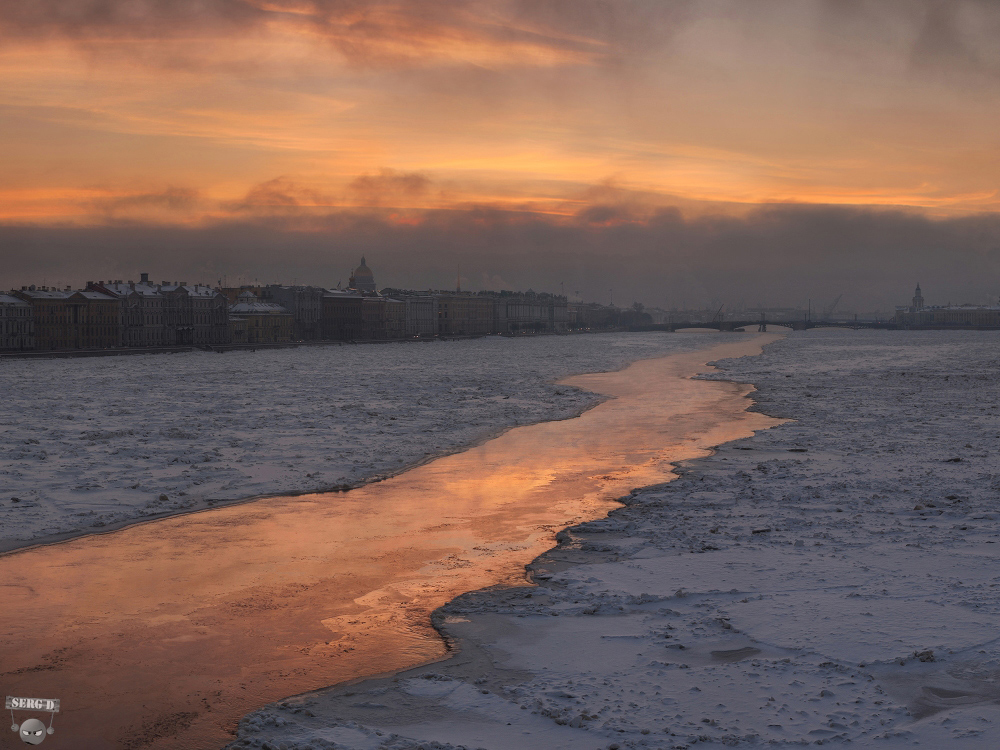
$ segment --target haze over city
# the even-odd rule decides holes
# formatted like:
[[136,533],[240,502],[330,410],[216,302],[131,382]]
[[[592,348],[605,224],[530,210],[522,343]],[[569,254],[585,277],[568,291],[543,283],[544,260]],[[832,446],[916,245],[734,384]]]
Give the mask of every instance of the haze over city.
[[205,0],[201,2],[81,0],[0,3],[0,207],[1,287],[82,285],[89,278],[132,278],[145,269],[156,278],[337,285],[364,253],[387,287],[451,288],[460,265],[463,289],[563,290],[587,300],[656,306],[827,304],[841,294],[843,309],[888,309],[907,301],[917,280],[935,302],[996,303],[1000,255],[997,122],[1000,106],[1000,7],[986,0],[766,0],[590,1],[334,2],[330,0]]

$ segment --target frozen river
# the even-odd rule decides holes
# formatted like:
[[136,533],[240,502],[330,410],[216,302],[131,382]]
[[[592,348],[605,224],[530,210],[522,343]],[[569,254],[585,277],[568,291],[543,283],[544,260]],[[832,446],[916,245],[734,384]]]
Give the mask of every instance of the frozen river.
[[489,750],[577,750],[581,748],[670,750],[831,745],[883,750],[995,750],[1000,729],[1000,550],[1000,388],[998,331],[812,331],[791,333],[758,356],[722,361],[713,376],[755,384],[754,410],[792,421],[721,446],[712,455],[685,463],[680,479],[633,493],[607,517],[571,527],[531,566],[538,586],[477,591],[462,595],[435,612],[435,623],[460,646],[454,658],[392,676],[300,695],[252,713],[240,725],[240,739],[230,746],[378,750],[485,748]]
[[519,338],[490,337],[468,341],[331,346],[219,354],[200,352],[87,359],[0,360],[0,551],[115,528],[132,522],[192,511],[257,496],[325,491],[354,486],[397,473],[436,456],[460,450],[514,426],[576,416],[600,399],[577,388],[556,386],[554,380],[571,374],[616,370],[633,361],[697,348],[714,339],[707,335],[597,334]]
[[[0,578],[6,586],[6,605],[0,617],[0,655],[8,694],[58,696],[64,704],[57,721],[59,734],[90,748],[139,747],[217,748],[228,740],[240,715],[287,695],[440,658],[446,653],[428,618],[431,611],[463,592],[497,583],[522,584],[524,565],[553,544],[554,533],[568,525],[604,515],[620,495],[671,479],[671,462],[705,455],[713,445],[750,434],[775,420],[746,412],[748,385],[690,380],[709,360],[755,353],[769,337],[726,337],[640,337],[620,359],[663,353],[664,341],[680,353],[636,363],[622,371],[573,377],[547,386],[556,395],[590,405],[596,392],[607,400],[577,418],[519,427],[464,452],[444,456],[392,478],[345,493],[276,497],[174,517],[0,557]],[[388,442],[380,461],[389,462],[427,450],[417,443]]]

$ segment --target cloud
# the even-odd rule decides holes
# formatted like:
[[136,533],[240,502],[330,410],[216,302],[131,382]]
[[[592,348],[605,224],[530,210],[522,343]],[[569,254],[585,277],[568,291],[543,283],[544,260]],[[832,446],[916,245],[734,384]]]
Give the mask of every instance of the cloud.
[[[670,48],[677,36],[699,21],[722,18],[736,31],[767,49],[796,37],[809,43],[816,32],[844,53],[866,57],[908,55],[914,70],[1000,72],[994,41],[1000,28],[1000,5],[992,0],[764,0],[750,4],[737,0],[448,0],[219,0],[0,0],[0,37],[8,43],[18,39],[72,39],[89,49],[131,55],[148,63],[167,60],[180,67],[179,55],[206,59],[212,51],[199,44],[158,55],[148,42],[234,37],[258,40],[284,33],[326,44],[355,67],[421,67],[444,64],[511,67],[620,63],[642,59]],[[148,44],[121,47],[122,41],[140,41]],[[813,24],[801,24],[802,16],[813,18]],[[251,44],[241,54],[253,55]]]
[[[567,36],[558,30],[531,28],[511,15],[510,2],[482,0],[408,0],[404,3],[387,0],[38,0],[26,3],[15,0],[0,0],[0,31],[9,39],[67,38],[93,47],[109,40],[147,40],[261,34],[284,30],[325,42],[355,65],[378,67],[446,60],[480,63],[530,64],[582,59],[595,51],[594,40]],[[148,50],[135,49],[135,55],[148,56]],[[523,19],[535,14],[521,13]]]
[[426,175],[416,172],[401,172],[383,167],[376,175],[360,175],[349,184],[348,189],[355,201],[361,204],[370,206],[397,205],[399,200],[418,198],[428,193],[432,182]]
[[284,176],[280,176],[251,187],[243,198],[238,201],[221,203],[223,210],[234,213],[264,213],[293,211],[296,209],[329,206],[333,203],[332,199],[321,192],[301,185]]
[[635,220],[633,214],[627,207],[619,205],[592,205],[577,212],[576,217],[589,225],[611,226]]
[[198,207],[201,202],[200,191],[190,188],[172,186],[158,192],[144,192],[98,198],[85,202],[85,206],[110,216],[126,214],[167,211],[172,212],[189,212]]
[[1000,70],[1000,58],[996,51],[995,39],[1000,30],[1000,5],[993,0],[820,0],[818,21],[820,33],[828,40],[838,39],[841,47],[857,52],[863,51],[866,57],[892,57],[897,51],[914,76],[925,77],[929,74],[952,80],[963,76],[996,77]]
[[408,288],[452,288],[459,263],[466,283],[541,291],[580,290],[583,299],[606,301],[612,287],[617,302],[641,301],[648,306],[765,305],[825,305],[843,293],[842,307],[865,311],[905,303],[919,280],[930,303],[953,301],[996,302],[1000,269],[1000,215],[937,219],[910,212],[819,206],[774,205],[744,215],[684,217],[675,210],[663,210],[642,221],[597,226],[586,220],[493,210],[422,212],[420,222],[394,222],[389,212],[343,210],[311,216],[307,231],[296,218],[279,212],[254,219],[234,218],[191,229],[133,224],[87,228],[0,226],[0,245],[6,249],[2,283],[17,286],[55,278],[76,284],[93,277],[134,278],[141,269],[157,277],[207,281],[238,274],[269,281],[302,281],[333,286],[359,255],[365,254],[381,285]]
[[1,0],[0,5],[0,28],[8,38],[15,35],[39,37],[65,37],[78,39],[108,35],[120,38],[156,38],[182,33],[192,29],[233,30],[245,29],[263,23],[273,14],[246,0],[33,0],[27,3],[16,0]]
[[949,74],[948,78],[954,78],[956,74],[969,73],[996,76],[1000,71],[1000,58],[996,55],[995,40],[1000,30],[1000,7],[996,3],[977,0],[967,0],[961,2],[933,0],[927,7],[919,33],[913,45],[911,56],[911,65],[916,72],[934,71]]

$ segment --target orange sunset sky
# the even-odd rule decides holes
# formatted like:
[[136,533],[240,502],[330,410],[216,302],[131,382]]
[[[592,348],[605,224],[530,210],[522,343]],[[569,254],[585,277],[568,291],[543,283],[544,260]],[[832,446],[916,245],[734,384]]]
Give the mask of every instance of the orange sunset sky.
[[[362,216],[378,224],[399,256],[408,240],[443,274],[455,255],[435,256],[428,226],[448,235],[447,221],[460,222],[467,246],[477,246],[475,217],[584,232],[594,257],[630,251],[607,233],[625,223],[641,236],[634,254],[671,253],[671,243],[646,237],[667,217],[702,238],[675,243],[678,263],[698,277],[696,296],[712,297],[711,270],[696,263],[697,249],[727,233],[717,222],[761,221],[816,206],[841,218],[862,210],[873,221],[926,221],[995,271],[993,235],[975,247],[960,244],[969,221],[990,223],[999,207],[1000,6],[988,0],[470,0],[466,2],[325,0],[9,0],[0,3],[0,219],[0,240],[17,261],[0,284],[28,283],[43,269],[53,278],[76,272],[73,238],[92,248],[100,231],[143,231],[146,245],[180,231],[194,233],[262,223],[288,240],[303,275],[315,266],[318,232],[336,252],[337,275],[358,250],[378,249],[378,241],[351,236]],[[260,250],[213,259],[204,238],[190,256],[179,253],[177,273],[266,273]],[[500,242],[469,256],[473,287],[493,281],[552,287],[557,277],[517,278],[524,261],[479,262],[506,252]],[[91,275],[112,276],[131,268],[120,247]],[[60,251],[31,266],[24,248],[52,241],[57,230]],[[403,270],[385,282],[433,284],[433,278]],[[968,294],[989,297],[990,289],[975,287]],[[928,273],[938,260],[927,248]]]

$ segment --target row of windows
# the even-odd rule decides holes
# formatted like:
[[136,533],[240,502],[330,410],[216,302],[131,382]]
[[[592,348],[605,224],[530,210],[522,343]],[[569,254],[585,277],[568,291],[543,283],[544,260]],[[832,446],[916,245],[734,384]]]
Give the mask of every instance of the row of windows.
[[51,338],[56,337],[60,338],[73,337],[79,335],[91,337],[98,337],[117,338],[119,330],[118,327],[85,325],[73,326],[68,332],[65,326],[57,326],[39,325],[37,328],[37,335],[41,338]]
[[35,316],[38,321],[53,322],[68,322],[72,320],[76,322],[94,322],[98,323],[111,322],[117,322],[119,318],[117,314],[96,314],[92,311],[81,311],[61,309],[43,309]]

